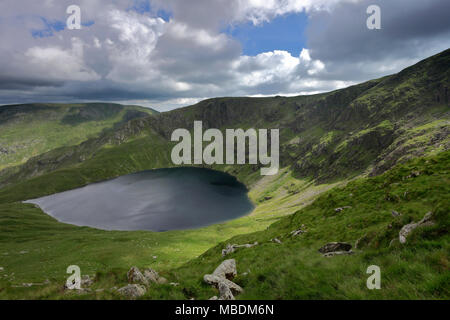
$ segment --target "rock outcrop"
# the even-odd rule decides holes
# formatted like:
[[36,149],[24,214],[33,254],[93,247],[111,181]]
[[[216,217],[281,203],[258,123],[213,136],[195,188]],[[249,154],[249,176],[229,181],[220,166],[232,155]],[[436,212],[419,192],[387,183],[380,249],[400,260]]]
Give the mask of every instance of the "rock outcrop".
[[[243,289],[238,285],[231,281],[237,274],[236,263],[234,259],[230,259],[222,262],[215,270],[212,274],[208,274],[204,275],[204,281],[208,284],[213,286],[219,290],[219,300],[235,300],[234,295],[238,294],[243,292]],[[212,300],[215,300],[213,296]]]
[[219,296],[218,300],[235,300],[235,298],[232,293],[230,289],[225,283],[221,282],[219,285],[218,290],[219,288]]
[[142,284],[146,286],[150,284],[150,283],[163,284],[167,283],[167,279],[164,279],[166,278],[160,276],[156,271],[150,268],[145,269],[143,273],[137,267],[133,267],[128,271],[127,276],[129,283],[140,284]]
[[352,245],[348,243],[338,242],[330,242],[332,243],[328,243],[319,249],[318,251],[322,253],[324,257],[332,257],[338,255],[349,255],[353,254],[353,253],[352,249],[351,251]]
[[324,254],[332,252],[347,251],[347,252],[351,250],[352,246],[352,245],[348,243],[338,242],[331,242],[329,243],[328,243],[319,249],[319,253],[320,251],[323,255]]
[[243,290],[240,286],[229,280],[225,278],[222,278],[217,276],[206,274],[203,279],[206,283],[218,288],[220,283],[223,283],[229,287],[233,294],[238,294],[243,292]]
[[142,296],[146,293],[146,289],[145,286],[137,284],[130,284],[126,286],[119,289],[118,290],[119,293],[124,296],[134,299]]
[[[66,283],[64,284],[63,289],[68,291],[68,292],[72,291],[76,291],[77,293],[82,294],[91,292],[91,289],[87,288],[87,287],[91,286],[94,282],[94,277],[91,278],[89,275],[83,275],[80,280],[79,287],[78,289],[75,285],[75,280],[72,281],[72,285],[70,286]],[[23,284],[23,286],[45,285],[46,285],[50,283],[50,282],[47,278],[43,283],[39,283],[33,284],[34,283],[27,284]]]
[[345,209],[350,209],[353,207],[349,206],[345,206],[343,207],[335,208],[334,211],[336,212],[340,212],[344,210]]
[[290,232],[291,236],[294,237],[298,235],[300,235],[307,232],[307,231],[303,229],[305,229],[305,225],[304,224],[301,226],[302,227],[298,229]]
[[416,223],[411,223],[404,226],[402,228],[399,233],[399,242],[403,244],[407,242],[407,238],[410,233],[415,229],[420,227],[431,226],[435,224],[432,220],[432,212],[427,212],[429,213],[426,213],[423,219]]
[[144,278],[149,282],[151,282],[159,284],[163,284],[167,283],[167,279],[161,276],[154,270],[150,268],[148,268],[144,270]]
[[235,259],[229,259],[224,261],[217,267],[213,273],[213,275],[231,280],[232,279],[237,275],[237,272]]
[[128,271],[127,276],[127,278],[129,283],[136,283],[141,284],[148,285],[148,281],[137,267],[133,267]]
[[329,252],[322,255],[325,257],[332,257],[338,255],[350,255],[355,253],[351,250],[348,251],[341,251]]
[[241,248],[250,248],[255,246],[258,245],[258,242],[256,242],[252,244],[245,244],[241,245],[235,244],[227,244],[226,248],[222,250],[222,256],[225,256],[231,253],[235,252],[236,249]]

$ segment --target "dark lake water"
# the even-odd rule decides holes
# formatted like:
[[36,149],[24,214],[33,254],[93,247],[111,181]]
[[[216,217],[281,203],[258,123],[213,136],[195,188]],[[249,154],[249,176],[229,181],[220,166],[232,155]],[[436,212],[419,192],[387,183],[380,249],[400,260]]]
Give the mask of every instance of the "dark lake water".
[[175,168],[146,171],[128,175],[76,189],[32,200],[25,202],[37,204],[43,211],[62,222],[80,226],[88,226],[106,230],[140,230],[163,231],[178,229],[192,229],[237,218],[246,215],[252,210],[253,206],[247,196],[247,189],[233,177],[221,172],[198,168]]

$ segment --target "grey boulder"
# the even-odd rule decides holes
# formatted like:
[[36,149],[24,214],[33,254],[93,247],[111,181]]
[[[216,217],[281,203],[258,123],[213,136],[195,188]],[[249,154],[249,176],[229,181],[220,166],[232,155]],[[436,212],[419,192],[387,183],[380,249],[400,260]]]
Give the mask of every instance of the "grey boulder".
[[159,273],[150,268],[148,268],[144,270],[144,278],[148,281],[146,282],[151,282],[159,284],[163,284],[167,283],[167,279],[166,279],[158,274]]
[[399,240],[402,244],[406,243],[408,235],[415,229],[419,227],[431,226],[435,224],[434,223],[431,219],[432,219],[432,212],[427,212],[429,213],[426,213],[423,219],[416,223],[411,223],[404,226],[402,228],[399,233]]
[[226,248],[222,250],[222,256],[225,256],[236,251],[236,249],[243,248],[250,248],[255,246],[258,245],[258,242],[256,242],[252,244],[244,244],[240,245],[236,244],[227,244]]
[[208,274],[204,276],[204,281],[209,284],[215,286],[213,287],[219,288],[219,284],[222,283],[228,286],[232,292],[234,294],[238,294],[243,292],[243,290],[240,286],[229,280],[225,278],[214,275],[208,275]]
[[148,283],[148,281],[137,267],[133,267],[128,271],[127,276],[127,278],[129,283],[135,283],[147,285]]
[[213,273],[213,275],[231,280],[237,275],[236,263],[235,259],[229,259],[224,261],[217,267]]
[[219,296],[218,300],[235,300],[235,298],[232,293],[229,287],[225,283],[221,282],[218,287],[219,292]]
[[323,255],[324,254],[332,252],[346,251],[350,251],[352,247],[352,245],[348,243],[340,242],[332,242],[328,243],[319,249],[319,253],[320,251]]
[[145,286],[137,284],[130,284],[126,286],[119,289],[118,290],[118,291],[120,294],[129,298],[137,298],[142,296],[146,293],[146,289]]

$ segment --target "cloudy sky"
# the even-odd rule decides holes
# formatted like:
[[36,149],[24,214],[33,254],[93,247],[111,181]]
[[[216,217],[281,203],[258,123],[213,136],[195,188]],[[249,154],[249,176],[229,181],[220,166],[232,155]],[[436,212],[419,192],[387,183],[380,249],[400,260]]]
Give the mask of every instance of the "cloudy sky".
[[[109,101],[149,106],[162,111],[194,103],[207,97],[234,96],[300,95],[327,91],[393,73],[420,60],[450,47],[450,1],[445,0],[68,0],[1,0],[0,8],[0,103]],[[77,4],[81,9],[82,30],[69,30],[66,25],[68,5]],[[381,9],[381,30],[369,30],[366,25],[367,7],[376,3]]]

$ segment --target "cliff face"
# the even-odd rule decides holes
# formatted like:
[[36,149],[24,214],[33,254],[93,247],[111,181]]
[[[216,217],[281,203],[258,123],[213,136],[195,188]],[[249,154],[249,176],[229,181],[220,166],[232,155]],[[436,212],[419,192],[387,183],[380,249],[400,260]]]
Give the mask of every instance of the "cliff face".
[[[145,138],[150,145],[154,139],[167,142],[164,158],[170,158],[169,138],[176,128],[192,129],[195,120],[202,120],[204,129],[211,128],[280,128],[281,165],[290,167],[297,176],[308,176],[324,182],[348,177],[365,172],[376,175],[409,158],[450,149],[449,131],[450,117],[449,95],[450,49],[425,60],[397,74],[328,93],[309,96],[260,98],[218,98],[205,100],[195,105],[150,117],[135,119],[76,146],[57,149],[31,159],[23,166],[0,172],[0,183],[4,185],[64,168],[82,165],[88,160],[93,159],[107,147],[112,149],[121,146],[122,152],[131,152],[135,155],[146,154],[146,150],[127,149],[127,144]],[[87,109],[75,117],[98,116]],[[140,163],[129,169],[146,168],[146,163]],[[171,163],[160,163],[167,166]]]

